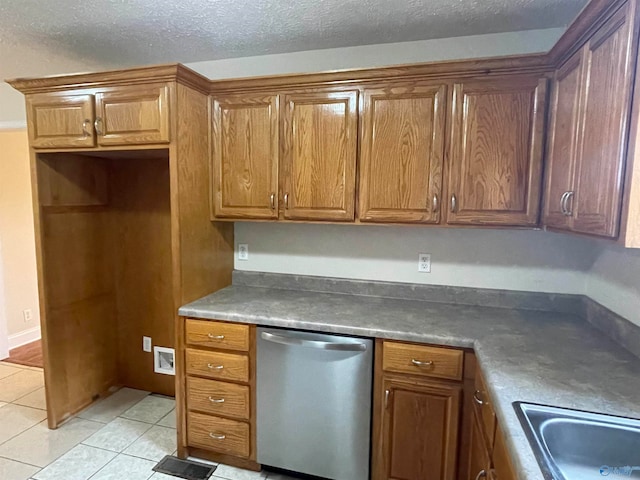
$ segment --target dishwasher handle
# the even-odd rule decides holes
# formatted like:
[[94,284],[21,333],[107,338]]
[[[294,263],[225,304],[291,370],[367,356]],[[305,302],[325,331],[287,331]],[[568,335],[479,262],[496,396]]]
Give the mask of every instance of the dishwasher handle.
[[363,343],[324,342],[326,341],[309,340],[270,333],[266,332],[262,332],[260,337],[264,340],[275,343],[292,346],[298,346],[325,350],[340,351],[366,351],[367,346]]

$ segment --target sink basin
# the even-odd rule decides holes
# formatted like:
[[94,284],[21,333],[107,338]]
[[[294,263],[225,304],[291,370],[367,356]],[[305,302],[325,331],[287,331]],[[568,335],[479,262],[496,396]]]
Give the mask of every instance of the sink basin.
[[514,402],[514,406],[533,449],[544,476],[548,480],[601,480],[607,476],[610,480],[630,478],[640,480],[640,420],[519,402]]

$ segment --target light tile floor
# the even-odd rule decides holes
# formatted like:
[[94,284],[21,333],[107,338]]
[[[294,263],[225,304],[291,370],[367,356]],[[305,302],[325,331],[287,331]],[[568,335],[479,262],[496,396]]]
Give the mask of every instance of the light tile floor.
[[[124,388],[91,406],[55,430],[47,429],[42,369],[0,362],[0,480],[176,480],[176,477],[153,472],[152,467],[167,454],[174,454],[176,450],[175,403],[173,399],[138,390]],[[252,472],[219,464],[211,480],[294,480],[281,474],[262,472]]]

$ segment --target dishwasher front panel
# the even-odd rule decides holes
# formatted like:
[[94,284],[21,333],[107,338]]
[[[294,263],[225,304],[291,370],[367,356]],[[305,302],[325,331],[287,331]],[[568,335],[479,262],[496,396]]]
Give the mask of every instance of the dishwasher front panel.
[[257,461],[262,464],[334,480],[367,480],[369,476],[370,431],[373,363],[373,340],[259,327],[257,334]]

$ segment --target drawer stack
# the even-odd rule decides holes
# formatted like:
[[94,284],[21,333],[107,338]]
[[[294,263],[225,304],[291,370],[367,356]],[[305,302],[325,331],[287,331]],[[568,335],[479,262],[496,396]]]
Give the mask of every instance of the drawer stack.
[[255,327],[243,324],[185,319],[185,369],[186,429],[188,446],[213,453],[216,460],[232,463],[233,458],[248,461],[255,461]]

